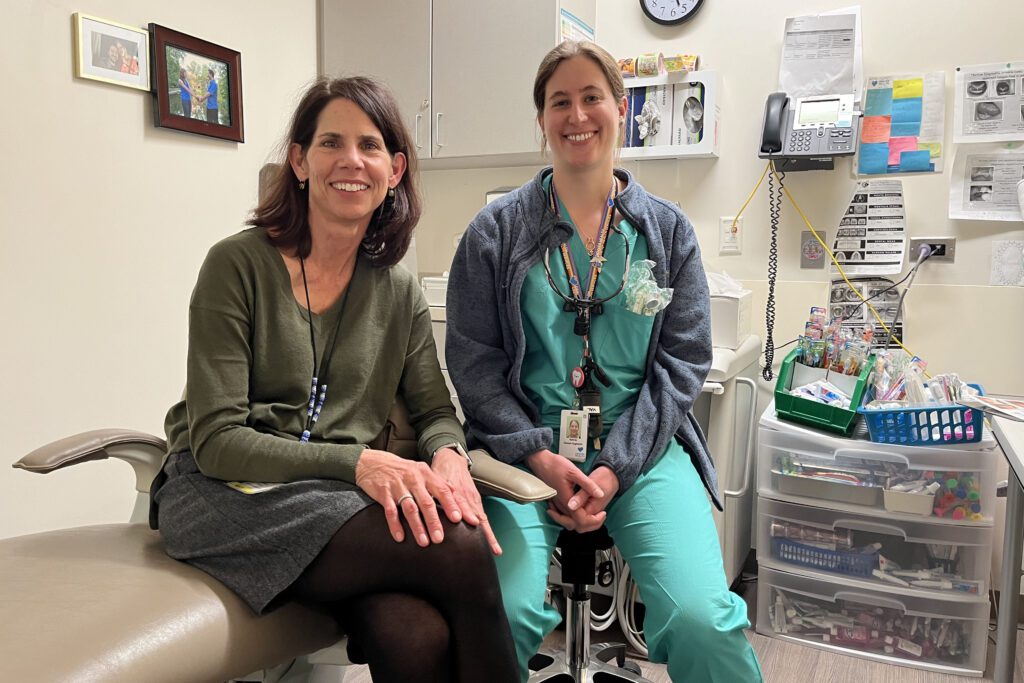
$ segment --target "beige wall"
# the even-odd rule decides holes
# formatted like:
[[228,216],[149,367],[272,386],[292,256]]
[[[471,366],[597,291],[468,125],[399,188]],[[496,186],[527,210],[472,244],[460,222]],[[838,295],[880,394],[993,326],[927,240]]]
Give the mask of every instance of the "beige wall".
[[[947,73],[946,172],[903,179],[910,236],[956,236],[958,260],[953,265],[929,263],[922,268],[906,304],[908,345],[938,371],[956,371],[994,392],[1024,394],[1024,355],[985,351],[993,346],[1013,347],[1024,332],[1024,289],[988,287],[991,242],[995,239],[1024,239],[1024,225],[1018,223],[948,220],[947,197],[952,159],[951,135],[954,68],[959,65],[1024,58],[1019,29],[1024,23],[1024,4],[985,0],[971,3],[971,12],[947,12],[924,0],[862,0],[864,65],[866,75],[939,70]],[[653,51],[699,53],[703,66],[720,71],[724,84],[721,156],[714,160],[626,162],[628,167],[650,191],[679,202],[695,224],[707,269],[726,270],[760,295],[761,306],[755,305],[755,332],[763,335],[767,253],[769,245],[767,191],[764,186],[745,212],[742,255],[718,256],[718,217],[735,215],[763,170],[764,162],[756,157],[764,100],[776,87],[784,18],[844,6],[823,0],[782,0],[762,3],[714,0],[683,28],[661,27],[646,20],[636,2],[598,0],[597,39],[617,58]],[[461,231],[483,203],[484,192],[498,185],[517,185],[533,175],[535,168],[424,172],[428,210],[419,230],[439,239],[418,241],[420,271],[444,271],[452,257],[451,237]],[[779,342],[795,337],[809,306],[825,302],[827,274],[823,271],[799,268],[799,238],[804,225],[789,205],[783,211],[779,236],[780,259],[776,335]],[[831,238],[853,187],[849,160],[839,160],[836,171],[788,174],[787,185],[816,227],[826,230]]]
[[[315,2],[236,1],[167,3],[96,0],[87,8],[62,0],[31,0],[4,5],[8,38],[0,44],[8,96],[0,117],[5,161],[0,178],[0,287],[5,301],[0,351],[5,390],[0,398],[0,537],[63,526],[125,519],[131,503],[129,467],[99,462],[42,477],[10,469],[5,465],[37,445],[77,431],[116,424],[160,433],[163,414],[183,386],[187,301],[198,266],[210,243],[235,230],[254,201],[256,173],[276,144],[298,90],[315,70]],[[763,167],[754,155],[764,98],[775,86],[784,17],[836,7],[820,0],[761,3],[715,0],[684,28],[659,28],[645,21],[635,1],[598,0],[598,38],[615,54],[695,52],[725,80],[722,156],[716,160],[647,162],[628,166],[650,190],[681,203],[696,224],[707,266],[740,277],[755,293],[755,310],[764,310],[768,210],[764,192],[747,208],[743,255],[717,256],[717,217],[735,213]],[[997,392],[1024,393],[1024,361],[1020,354],[995,354],[989,347],[1015,347],[1024,330],[1022,289],[987,287],[991,239],[1024,239],[1021,224],[950,221],[946,217],[947,174],[904,179],[912,235],[957,235],[959,261],[952,266],[926,264],[907,303],[909,345],[936,369],[957,371]],[[151,99],[143,93],[71,77],[71,14],[78,10],[141,27],[151,20],[241,51],[247,142],[241,145],[153,128]],[[1018,27],[1024,24],[1024,4],[978,0],[969,12],[944,13],[925,0],[863,0],[866,72],[946,70],[950,120],[955,65],[1022,58]],[[427,207],[418,238],[420,271],[440,272],[451,262],[452,241],[482,205],[485,190],[525,182],[535,167],[424,172]],[[798,268],[797,247],[801,226],[789,208],[781,220],[778,339],[796,334],[808,307],[824,300],[826,275]],[[791,174],[787,183],[817,225],[832,233],[851,186],[847,161],[834,173]]]
[[[23,0],[3,5],[5,37],[0,46],[6,96],[0,115],[3,162],[0,172],[0,290],[3,294],[0,418],[0,537],[69,525],[126,520],[133,500],[131,469],[122,463],[92,463],[43,477],[11,469],[9,463],[40,444],[74,432],[106,426],[125,426],[162,434],[162,417],[183,387],[188,299],[200,261],[214,240],[238,230],[247,210],[255,203],[257,171],[277,143],[302,84],[316,75],[315,3],[233,0],[211,3],[95,0],[87,5],[63,0]],[[71,16],[76,10],[139,27],[154,22],[241,51],[246,143],[238,144],[153,127],[150,94],[72,77]]]
[[[953,76],[956,65],[1024,59],[1019,30],[1024,23],[1024,3],[978,0],[965,12],[924,0],[862,0],[865,75],[941,70],[947,74],[946,172],[903,179],[910,236],[954,236],[958,239],[955,265],[925,263],[906,302],[907,345],[937,371],[955,371],[997,393],[1024,394],[1024,354],[1015,352],[1024,333],[1024,288],[988,287],[991,243],[994,239],[1024,239],[1022,223],[952,221],[947,218],[947,195],[952,165]],[[626,165],[649,190],[680,203],[696,226],[706,267],[741,279],[754,293],[754,332],[763,336],[766,293],[766,257],[769,245],[767,191],[764,187],[746,210],[742,255],[718,256],[718,217],[735,215],[762,171],[764,162],[755,157],[765,97],[776,88],[784,18],[844,7],[844,3],[819,0],[780,0],[776,2],[710,0],[700,14],[682,28],[660,27],[644,19],[636,1],[598,0],[597,38],[616,58],[650,52],[700,54],[704,66],[719,70],[724,80],[722,143],[718,160],[630,162]],[[518,185],[536,173],[536,167],[459,171],[429,171],[423,174],[428,206],[420,230],[433,238],[417,242],[420,271],[446,270],[453,253],[451,242],[483,204],[485,191],[501,185]],[[823,305],[827,292],[825,271],[800,269],[798,247],[803,224],[790,206],[785,207],[780,225],[776,339],[780,344],[796,336],[811,305]],[[813,223],[832,237],[852,188],[849,161],[842,160],[835,171],[788,175],[786,183]],[[1003,500],[997,504],[997,540],[1002,538]],[[771,385],[762,382],[760,404],[768,403]],[[997,547],[995,573],[1001,557]]]

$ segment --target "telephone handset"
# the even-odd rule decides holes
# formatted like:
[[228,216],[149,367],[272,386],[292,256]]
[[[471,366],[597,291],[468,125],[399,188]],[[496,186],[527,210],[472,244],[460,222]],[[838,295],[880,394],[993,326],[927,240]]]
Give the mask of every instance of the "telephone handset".
[[789,97],[783,92],[777,92],[769,95],[765,108],[762,138],[760,152],[767,154],[775,154],[782,150],[783,133],[782,133],[784,122],[788,121]]
[[824,95],[790,99],[783,91],[770,94],[765,105],[763,128],[758,157],[779,160],[779,170],[792,170],[831,169],[833,157],[854,155],[859,126],[859,113],[854,111],[854,95]]

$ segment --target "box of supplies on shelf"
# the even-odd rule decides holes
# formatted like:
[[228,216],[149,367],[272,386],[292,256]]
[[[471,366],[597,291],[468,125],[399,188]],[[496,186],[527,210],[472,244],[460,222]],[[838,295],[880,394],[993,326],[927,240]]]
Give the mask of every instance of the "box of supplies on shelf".
[[[774,393],[776,413],[781,418],[832,432],[846,435],[851,432],[858,414],[856,409],[862,402],[873,364],[871,360],[864,364],[859,375],[847,375],[821,368],[808,367],[796,361],[800,350],[795,349],[788,354],[779,371]],[[820,379],[826,379],[850,397],[850,408],[844,408],[815,401],[791,394],[790,390],[810,383]]]
[[433,306],[445,306],[448,280],[447,274],[440,276],[424,276],[422,279],[422,286],[428,305]]

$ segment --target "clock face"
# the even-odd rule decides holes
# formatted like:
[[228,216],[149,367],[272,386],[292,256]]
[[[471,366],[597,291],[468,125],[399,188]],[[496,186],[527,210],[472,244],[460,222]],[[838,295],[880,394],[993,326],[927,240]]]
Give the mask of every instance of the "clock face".
[[673,25],[681,23],[693,17],[703,5],[705,0],[640,0],[641,7],[646,15],[654,22],[665,25]]

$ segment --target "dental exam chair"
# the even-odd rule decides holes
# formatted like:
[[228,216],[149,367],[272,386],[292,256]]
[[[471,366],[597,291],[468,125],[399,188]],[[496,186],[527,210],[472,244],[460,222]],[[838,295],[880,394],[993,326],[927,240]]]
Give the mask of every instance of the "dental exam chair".
[[[236,595],[202,571],[165,555],[157,532],[148,528],[149,486],[157,473],[167,446],[163,439],[130,430],[107,429],[81,433],[44,446],[16,461],[13,467],[41,474],[95,460],[114,458],[128,462],[135,469],[137,498],[130,522],[64,529],[0,540],[0,681],[176,683],[237,680],[289,683],[310,680],[318,667],[348,665],[344,636],[331,616],[290,601],[262,616],[256,616]],[[552,498],[555,491],[527,473],[494,460],[482,451],[473,451],[473,475],[482,493],[525,502]],[[399,401],[374,446],[402,454],[416,453],[416,436]]]

